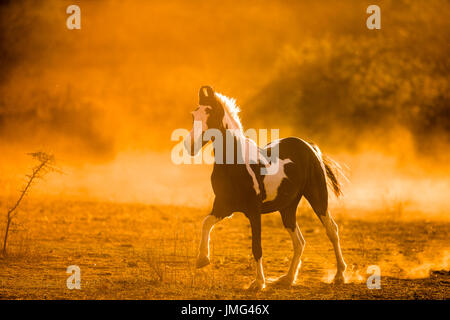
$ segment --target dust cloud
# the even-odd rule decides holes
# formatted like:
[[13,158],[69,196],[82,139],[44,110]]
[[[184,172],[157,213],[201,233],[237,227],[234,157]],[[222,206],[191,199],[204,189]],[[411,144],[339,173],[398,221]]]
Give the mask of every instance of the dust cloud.
[[365,4],[358,1],[307,3],[273,1],[237,3],[233,1],[208,2],[198,1],[151,2],[113,1],[81,2],[82,30],[67,30],[65,9],[70,3],[63,1],[48,1],[38,5],[31,1],[3,3],[0,7],[1,68],[0,79],[0,182],[3,186],[2,198],[14,197],[31,163],[25,153],[43,149],[54,154],[64,174],[51,174],[37,186],[32,196],[62,199],[184,205],[210,208],[213,194],[208,180],[212,168],[207,165],[173,165],[169,153],[176,143],[170,140],[171,132],[178,128],[190,129],[192,124],[189,112],[197,106],[197,89],[204,84],[213,85],[218,91],[236,98],[241,107],[244,128],[280,128],[280,137],[295,135],[318,144],[321,149],[343,165],[350,181],[344,185],[344,198],[330,202],[337,215],[365,219],[389,218],[402,219],[448,219],[450,123],[448,115],[450,98],[449,21],[450,6],[447,1],[382,1],[382,30],[370,32],[365,26]]

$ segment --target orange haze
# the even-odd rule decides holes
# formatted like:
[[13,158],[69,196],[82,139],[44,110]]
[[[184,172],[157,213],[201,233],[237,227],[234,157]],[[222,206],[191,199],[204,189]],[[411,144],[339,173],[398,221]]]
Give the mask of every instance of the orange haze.
[[[379,1],[383,16],[381,31],[370,31],[365,27],[366,3],[359,1],[336,2],[260,1],[54,1],[37,4],[31,1],[11,2],[0,6],[1,60],[0,93],[0,181],[3,186],[2,198],[15,197],[32,162],[25,153],[41,149],[54,153],[63,174],[53,173],[35,187],[32,196],[55,198],[186,205],[197,207],[211,206],[212,193],[209,183],[210,165],[174,165],[170,158],[170,150],[176,143],[169,139],[174,128],[191,128],[190,111],[196,106],[198,87],[209,83],[220,92],[235,97],[242,108],[242,121],[245,128],[280,128],[280,137],[295,135],[317,143],[322,150],[345,166],[349,182],[344,185],[344,198],[331,201],[336,214],[368,219],[389,218],[448,219],[450,186],[448,109],[450,98],[449,22],[450,4],[446,1]],[[65,8],[71,4],[81,5],[82,30],[67,30]]]

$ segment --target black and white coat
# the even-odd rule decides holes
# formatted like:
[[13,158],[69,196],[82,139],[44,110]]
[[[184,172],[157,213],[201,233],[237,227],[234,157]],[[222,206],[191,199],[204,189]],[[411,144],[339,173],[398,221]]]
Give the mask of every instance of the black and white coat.
[[[193,156],[209,141],[202,136],[207,129],[213,129],[218,134],[222,135],[222,139],[211,138],[214,149],[215,161],[211,178],[212,187],[215,195],[212,211],[203,221],[202,235],[197,262],[198,269],[209,264],[209,236],[214,224],[236,212],[242,212],[249,218],[252,232],[252,251],[257,264],[257,279],[251,284],[250,289],[264,289],[265,283],[262,262],[261,231],[261,214],[279,211],[284,225],[292,238],[294,249],[294,255],[288,273],[277,280],[281,283],[293,284],[296,279],[305,242],[296,221],[296,212],[298,204],[303,196],[307,199],[324,226],[335,250],[338,269],[334,280],[343,282],[346,265],[343,259],[339,242],[338,228],[328,211],[328,199],[327,178],[336,195],[340,195],[340,186],[335,174],[332,161],[321,154],[317,146],[295,137],[291,137],[273,141],[262,149],[258,148],[255,142],[244,135],[238,115],[239,110],[233,100],[213,91],[212,87],[204,86],[199,91],[199,107],[192,112],[194,121],[201,124],[201,135],[193,129],[185,141],[186,147]],[[224,142],[228,134],[233,141],[233,152]],[[278,153],[278,157],[271,156]]]

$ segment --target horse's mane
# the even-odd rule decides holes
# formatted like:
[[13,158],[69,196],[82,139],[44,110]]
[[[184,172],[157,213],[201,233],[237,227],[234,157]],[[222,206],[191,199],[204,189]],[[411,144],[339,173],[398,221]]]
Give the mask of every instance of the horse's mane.
[[220,101],[224,109],[225,113],[224,121],[226,122],[225,124],[227,125],[228,129],[238,129],[243,132],[243,128],[238,114],[240,110],[238,106],[236,105],[236,101],[234,98],[230,98],[226,96],[216,92],[215,95]]

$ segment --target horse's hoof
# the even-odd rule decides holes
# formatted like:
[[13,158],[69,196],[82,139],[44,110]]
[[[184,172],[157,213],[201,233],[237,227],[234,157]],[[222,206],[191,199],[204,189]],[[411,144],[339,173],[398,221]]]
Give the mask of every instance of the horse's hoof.
[[335,275],[333,282],[333,284],[338,285],[345,284],[345,278],[343,274],[344,273],[339,273]]
[[196,267],[197,268],[202,268],[210,264],[210,261],[208,257],[206,256],[200,256],[197,258]]
[[282,276],[281,276],[274,281],[274,284],[278,286],[292,286],[294,284],[294,280],[286,274]]
[[258,280],[254,280],[250,285],[247,290],[250,291],[256,291],[254,292],[260,291],[264,289],[265,289],[265,282],[260,281]]

